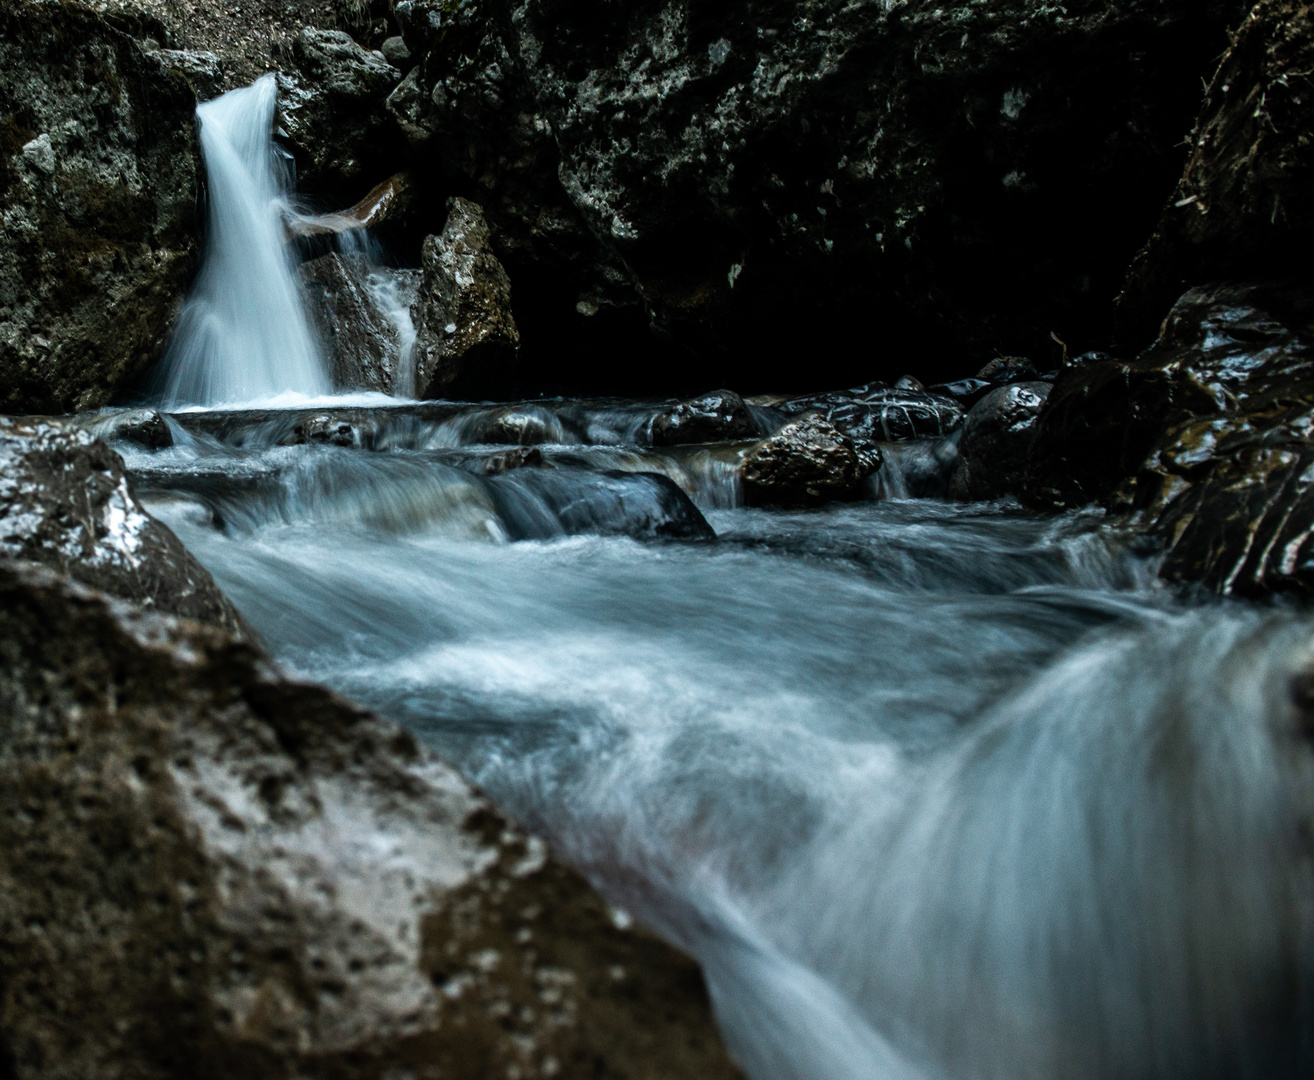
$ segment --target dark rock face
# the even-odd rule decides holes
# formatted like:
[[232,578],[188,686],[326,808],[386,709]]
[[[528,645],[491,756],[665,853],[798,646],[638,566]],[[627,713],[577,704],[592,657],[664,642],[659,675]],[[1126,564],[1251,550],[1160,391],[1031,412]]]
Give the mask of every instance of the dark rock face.
[[411,341],[404,340],[399,325],[382,306],[380,292],[385,287],[393,293],[391,300],[399,309],[409,309],[419,291],[419,272],[371,270],[362,256],[329,254],[302,264],[299,271],[309,313],[326,351],[334,386],[340,390],[372,390],[389,394],[414,391],[414,372],[403,367],[413,363]]
[[[1198,86],[1246,8],[1237,0],[1086,0],[1061,7],[1045,2],[846,4],[840,0],[746,1],[692,8],[681,0],[646,0],[622,9],[571,0],[493,0],[480,12],[449,13],[440,3],[407,0],[403,32],[418,63],[392,107],[435,173],[463,176],[488,211],[498,246],[518,282],[533,264],[559,279],[560,318],[579,325],[642,304],[660,332],[696,350],[702,376],[741,385],[767,362],[794,355],[826,356],[818,381],[900,374],[912,352],[926,381],[970,372],[998,350],[1057,357],[1052,330],[1078,349],[1098,334],[1119,279],[1181,167],[1175,146],[1198,106]],[[880,351],[853,350],[874,323],[882,327]]]
[[521,338],[511,309],[511,283],[504,269],[491,250],[488,228],[480,206],[466,199],[454,198],[442,235],[428,237],[423,246],[421,288],[413,309],[417,386],[420,396],[428,398],[463,395],[506,396],[510,390]]
[[411,1076],[421,1080],[484,1080],[491,1076],[738,1077],[716,1036],[697,965],[641,931],[620,931],[590,888],[402,732],[322,690],[282,680],[260,653],[214,629],[134,610],[26,564],[0,560],[0,973],[6,989],[0,1013],[8,1076],[51,1076],[316,1078]]
[[992,390],[971,408],[964,422],[958,445],[958,461],[948,489],[951,498],[965,501],[996,498],[1022,492],[1042,407],[1051,389],[1049,382],[1033,381],[1015,383]]
[[217,625],[237,634],[246,634],[245,624],[203,568],[168,529],[149,515],[133,496],[119,455],[76,425],[39,420],[25,421],[0,417],[0,554],[46,564],[86,584],[150,608]]
[[1307,470],[1314,458],[1314,303],[1303,284],[1291,286],[1219,286],[1188,291],[1173,309],[1155,346],[1133,362],[1107,360],[1072,368],[1061,375],[1042,413],[1027,494],[1041,506],[1070,505],[1093,499],[1132,514],[1167,550],[1163,573],[1168,579],[1200,582],[1217,592],[1259,595],[1276,590],[1314,591],[1314,474]]
[[873,447],[879,444],[943,435],[953,431],[963,422],[964,410],[958,402],[949,397],[909,388],[890,388],[881,382],[850,390],[789,399],[774,405],[775,410],[790,417],[809,412],[818,412],[861,447]]
[[13,2],[0,6],[0,312],[0,411],[61,412],[103,405],[113,392],[155,360],[165,340],[179,297],[194,266],[197,163],[193,114],[196,100],[186,79],[91,11],[77,5]]
[[1314,235],[1314,89],[1307,74],[1314,69],[1314,6],[1304,0],[1266,0],[1256,5],[1241,27],[1211,82],[1193,136],[1188,164],[1151,240],[1135,261],[1119,304],[1120,335],[1129,346],[1138,347],[1150,339],[1164,310],[1187,288],[1219,280],[1263,280],[1308,274],[1308,255]]
[[862,480],[881,466],[879,450],[860,450],[851,439],[821,415],[808,415],[789,423],[744,456],[740,471],[745,498],[751,505],[814,505],[852,496]]
[[721,390],[684,402],[660,413],[654,417],[651,428],[651,445],[666,446],[690,443],[702,443],[755,437],[762,433],[741,397],[732,391]]

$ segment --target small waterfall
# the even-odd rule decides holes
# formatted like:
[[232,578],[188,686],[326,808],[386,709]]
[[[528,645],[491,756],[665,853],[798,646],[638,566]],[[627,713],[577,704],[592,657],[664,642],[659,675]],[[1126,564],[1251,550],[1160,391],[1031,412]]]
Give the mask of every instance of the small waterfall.
[[209,183],[208,235],[203,265],[186,303],[161,371],[158,394],[168,406],[233,404],[264,399],[291,392],[311,396],[330,393],[330,382],[307,319],[289,256],[281,210],[285,189],[271,136],[277,86],[273,75],[265,75],[248,88],[233,91],[198,107],[200,140]]

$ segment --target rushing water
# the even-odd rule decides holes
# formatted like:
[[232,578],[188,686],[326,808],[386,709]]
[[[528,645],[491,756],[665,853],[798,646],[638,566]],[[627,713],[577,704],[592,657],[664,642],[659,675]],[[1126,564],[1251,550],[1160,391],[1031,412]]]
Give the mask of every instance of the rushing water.
[[197,108],[199,136],[206,167],[208,190],[207,239],[203,265],[187,300],[159,377],[159,396],[171,406],[235,403],[270,397],[288,390],[311,396],[326,394],[331,386],[303,307],[287,245],[283,221],[285,182],[271,132],[278,87],[273,75],[266,75],[249,87],[228,93]]

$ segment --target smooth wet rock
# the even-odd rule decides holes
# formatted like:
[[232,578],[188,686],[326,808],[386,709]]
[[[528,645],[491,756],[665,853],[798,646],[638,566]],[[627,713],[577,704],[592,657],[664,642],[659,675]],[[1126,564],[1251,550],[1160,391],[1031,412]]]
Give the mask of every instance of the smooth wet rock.
[[249,634],[243,621],[212,580],[171,531],[145,511],[132,492],[120,456],[86,430],[56,422],[0,417],[0,555],[45,564],[92,587],[147,607],[213,624],[240,635]]
[[57,413],[99,407],[161,355],[180,297],[195,267],[198,160],[194,130],[195,99],[187,79],[88,8],[75,4],[13,2],[0,6],[0,411]]
[[962,422],[964,410],[956,400],[909,387],[891,388],[881,382],[849,390],[789,399],[774,407],[786,416],[796,416],[806,412],[818,412],[861,447],[875,447],[882,443],[944,435],[956,429]]
[[658,413],[651,423],[651,437],[653,445],[664,446],[691,443],[703,443],[755,437],[762,433],[741,397],[732,391],[721,390],[690,400]]
[[751,505],[813,505],[854,496],[862,480],[881,466],[880,452],[874,449],[860,450],[852,439],[824,416],[808,415],[784,425],[776,434],[760,443],[743,458],[740,474],[746,499]]
[[148,408],[134,408],[95,413],[76,414],[71,417],[60,418],[60,422],[83,429],[93,436],[111,443],[126,442],[151,450],[163,449],[173,445],[173,435],[167,423],[158,411]]
[[520,336],[511,308],[511,282],[492,250],[489,231],[480,206],[459,196],[450,200],[450,212],[442,234],[425,239],[422,254],[422,277],[420,291],[412,311],[416,332],[415,350],[418,394],[423,398],[506,395],[519,356]]
[[975,404],[966,416],[958,444],[958,461],[948,487],[948,497],[964,501],[996,499],[1023,491],[1042,407],[1051,390],[1051,384],[1043,381],[1023,381],[996,388]]
[[486,1080],[490,1077],[616,1076],[658,1080],[739,1077],[719,1043],[697,965],[641,930],[621,930],[589,886],[401,730],[320,689],[282,679],[265,656],[221,632],[113,602],[36,567],[0,560],[0,977],[5,987],[0,1014],[8,1074],[20,1080],[49,1076],[286,1080],[290,1077],[412,1077],[416,1080]]
[[1314,97],[1308,74],[1314,67],[1314,6],[1306,0],[1265,0],[1255,5],[1235,35],[1210,83],[1193,132],[1186,166],[1149,242],[1136,258],[1118,302],[1119,332],[1124,344],[1136,350],[1151,340],[1164,311],[1188,288],[1222,280],[1263,280],[1308,274],[1308,255],[1314,240]]
[[302,264],[299,271],[309,315],[322,343],[334,386],[338,391],[369,390],[392,394],[413,389],[414,374],[402,366],[415,363],[397,322],[382,306],[380,288],[391,288],[391,299],[399,309],[409,309],[420,285],[418,272],[370,267],[363,256],[332,253]]
[[1314,299],[1303,283],[1218,287],[1189,290],[1175,305],[1155,346],[1133,361],[1106,360],[1065,369],[1055,385],[1041,417],[1026,494],[1035,505],[1054,507],[1096,501],[1125,514],[1165,550],[1162,574],[1171,580],[1200,583],[1221,594],[1263,595],[1277,590],[1314,592],[1314,442]]
[[414,201],[414,184],[410,174],[402,171],[377,184],[352,206],[343,210],[314,215],[290,214],[285,217],[286,230],[293,236],[309,238],[360,232],[376,228],[385,222],[405,213]]

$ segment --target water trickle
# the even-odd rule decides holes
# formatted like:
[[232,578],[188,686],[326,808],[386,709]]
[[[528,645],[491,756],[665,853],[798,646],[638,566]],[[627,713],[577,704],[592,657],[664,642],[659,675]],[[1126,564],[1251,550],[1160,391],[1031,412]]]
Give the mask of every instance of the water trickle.
[[314,397],[330,392],[330,381],[307,319],[290,258],[281,212],[287,185],[271,135],[277,88],[273,75],[265,75],[249,87],[233,91],[198,107],[199,136],[208,179],[208,232],[203,265],[183,309],[179,325],[163,364],[158,389],[161,400],[171,406],[231,404],[267,399],[290,391]]

